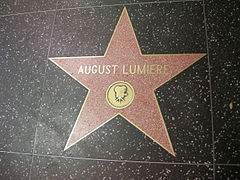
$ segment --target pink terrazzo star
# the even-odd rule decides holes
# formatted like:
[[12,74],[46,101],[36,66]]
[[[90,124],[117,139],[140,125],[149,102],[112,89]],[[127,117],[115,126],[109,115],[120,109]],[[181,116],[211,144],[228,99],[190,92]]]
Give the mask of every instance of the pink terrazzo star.
[[[170,153],[175,156],[175,153],[162,115],[154,93],[154,90],[168,81],[190,66],[206,54],[181,54],[143,55],[140,49],[129,17],[126,8],[124,8],[111,40],[105,53],[104,56],[82,57],[62,57],[50,58],[53,62],[84,86],[89,89],[88,95],[81,110],[74,126],[66,144],[65,150],[72,146],[91,133],[109,121],[114,117],[119,114],[128,120],[132,124]],[[129,83],[133,86],[135,93],[135,97],[132,103],[128,107],[121,109],[116,109],[110,106],[106,100],[106,92],[109,86],[117,81],[124,81]],[[123,64],[127,67],[137,65],[142,67],[147,64],[158,65],[166,65],[167,69],[166,72],[145,74],[123,74],[122,71]],[[117,66],[115,73],[104,74],[94,73],[87,74],[79,73],[80,66],[85,67],[94,65],[99,66],[113,65]]]

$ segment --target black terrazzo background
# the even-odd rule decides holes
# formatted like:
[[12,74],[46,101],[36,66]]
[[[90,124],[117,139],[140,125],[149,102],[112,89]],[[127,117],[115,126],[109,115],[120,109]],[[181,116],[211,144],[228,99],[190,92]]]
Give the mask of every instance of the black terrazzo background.
[[0,179],[3,180],[15,179],[22,180],[28,180],[29,178],[30,169],[31,163],[31,156],[27,155],[16,154],[10,153],[11,154],[5,153],[0,153]]
[[216,169],[216,179],[223,180],[224,180],[228,179],[226,180],[237,179],[235,180],[240,179],[240,174],[239,170],[240,166],[230,166],[232,165],[228,166],[230,165],[226,166],[227,165],[223,166],[224,165],[220,166],[217,166]]
[[0,15],[13,14],[30,12],[37,11],[51,10],[56,8],[56,6],[57,0],[19,0],[1,0],[0,7]]
[[[0,179],[132,179],[239,179],[239,64],[238,48],[239,44],[239,24],[237,0],[227,1],[222,4],[214,0],[206,1],[206,13],[203,1],[160,1],[156,3],[149,1],[120,0],[112,1],[84,1],[70,0],[32,1],[24,0],[15,1],[5,0],[0,3],[0,84]],[[143,53],[149,54],[156,53],[200,53],[209,52],[209,56],[202,59],[155,91],[176,153],[176,157],[172,156],[122,118],[118,116],[68,150],[64,152],[63,149],[86,96],[86,89],[49,61],[48,57],[95,55],[102,55],[105,51],[122,9],[121,4],[127,4],[127,8],[133,24],[136,35]],[[209,70],[208,57],[211,65],[211,77],[209,77]],[[212,133],[212,118],[213,117],[214,143]],[[211,115],[211,99],[214,107]],[[205,26],[205,16],[207,24],[207,30]]]
[[113,6],[115,7],[90,8],[82,9],[65,10],[61,10],[57,12],[55,24],[54,29],[54,33],[52,39],[52,44],[50,53],[50,57],[61,57],[76,56],[99,55],[103,55],[114,30],[121,13],[122,7],[120,6]]
[[0,81],[0,116],[1,120],[0,137],[0,150],[9,151],[31,152],[33,147],[36,122],[37,122],[38,118],[37,110],[40,104],[42,92],[42,85],[45,74],[44,73],[47,60],[47,54],[49,43],[49,39],[53,17],[53,13],[41,13],[37,14],[28,14],[16,16],[0,17],[0,30],[1,34],[0,49],[0,70],[1,74]]
[[239,19],[240,10],[238,1],[227,1],[220,6],[219,4],[213,1],[210,1],[207,7],[208,19],[209,45],[211,66],[213,98],[214,127],[215,131],[215,141],[216,163],[225,163],[240,164],[240,92],[240,49],[239,51],[240,43],[240,17]]
[[184,2],[150,4],[147,5],[143,4],[137,5],[127,6],[128,11],[132,21],[138,40],[140,46],[143,54],[155,54],[164,53],[168,54],[189,53],[206,53],[206,44],[205,37],[204,18],[202,2],[196,2]]

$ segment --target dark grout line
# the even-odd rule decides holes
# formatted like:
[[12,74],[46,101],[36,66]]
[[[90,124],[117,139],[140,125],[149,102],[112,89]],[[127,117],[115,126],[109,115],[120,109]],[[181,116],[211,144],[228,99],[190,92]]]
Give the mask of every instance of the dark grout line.
[[208,57],[207,55],[208,60],[208,64],[209,78],[209,87],[210,95],[209,93],[210,97],[209,96],[210,100],[210,110],[212,131],[212,150],[213,166],[213,180],[215,180],[216,176],[215,178],[216,171],[215,164],[215,148],[214,131],[214,125],[213,110],[213,106],[212,89],[211,72],[211,66],[209,54],[210,51],[209,50],[208,38],[207,21],[206,13],[205,0],[203,0],[203,8],[204,18],[205,34],[207,51]]
[[181,3],[188,2],[202,2],[202,0],[169,0],[170,3],[183,2]]
[[25,12],[17,13],[2,15],[0,15],[0,18],[5,17],[13,16],[22,15],[33,14],[38,13],[42,13],[53,12],[57,10],[55,9],[50,9],[52,10],[47,10],[37,11],[33,11]]
[[38,121],[36,124],[34,138],[34,142],[32,151],[32,155],[31,153],[32,157],[30,166],[29,175],[29,180],[31,180],[32,172],[33,163],[34,159],[34,154],[36,143],[37,132],[38,126]]
[[95,161],[109,162],[124,163],[132,163],[149,164],[155,164],[172,165],[183,165],[200,166],[211,166],[214,164],[206,163],[187,163],[175,162],[171,162],[151,161],[147,161],[129,160],[125,160],[107,159],[96,158],[80,157],[72,157],[68,156],[54,155],[50,155],[30,153],[15,152],[1,151],[0,152],[1,153],[13,154],[22,155],[26,155],[36,157],[54,158],[59,158],[75,160]]
[[9,14],[1,15],[0,14],[0,18],[5,17],[20,15],[32,14],[39,13],[44,13],[57,11],[68,10],[84,9],[93,8],[109,7],[120,6],[137,5],[153,4],[170,3],[176,3],[183,2],[181,3],[188,2],[198,2],[203,0],[165,0],[163,1],[158,1],[144,2],[132,3],[114,4],[99,5],[93,6],[81,6],[69,8],[63,8],[46,10],[34,11],[30,11],[18,13]]
[[33,11],[17,13],[2,15],[0,15],[0,18],[3,17],[13,16],[20,15],[30,14],[39,13],[51,12],[65,10],[70,10],[81,9],[96,8],[116,6],[132,5],[145,4],[162,3],[169,3],[169,1],[167,0],[165,1],[158,1],[160,2],[156,1],[147,2],[137,3],[133,3],[117,4],[109,4],[103,5],[87,6],[82,6],[66,8],[59,8],[48,10],[37,11]]
[[89,6],[83,6],[68,8],[60,8],[56,10],[59,10],[63,11],[66,10],[71,10],[84,9],[95,8],[110,7],[121,6],[136,5],[154,4],[166,3],[170,3],[169,2],[168,0],[164,1],[156,1],[137,3],[130,3],[114,4],[107,4],[103,5]]
[[24,155],[33,156],[33,153],[19,152],[7,151],[1,150],[0,153],[13,154],[20,155]]
[[34,156],[42,157],[59,158],[67,159],[78,160],[95,161],[109,162],[124,163],[133,163],[150,164],[156,164],[173,165],[184,165],[201,166],[212,166],[212,164],[206,163],[189,163],[171,162],[166,162],[156,161],[158,162],[151,161],[147,161],[129,160],[120,160],[108,159],[94,158],[74,157],[64,156],[52,155],[34,154]]
[[240,164],[225,164],[217,163],[214,165],[219,166],[240,166]]
[[154,161],[156,162],[151,161],[147,161],[129,160],[123,160],[105,159],[97,158],[79,157],[75,157],[56,155],[50,155],[30,153],[20,152],[4,151],[0,151],[0,153],[12,154],[21,155],[31,156],[38,157],[55,158],[59,158],[77,160],[95,161],[111,162],[128,163],[133,163],[150,164],[156,164],[173,165],[184,165],[201,166],[215,166],[213,165],[220,166],[240,166],[240,164],[234,164],[216,163],[215,164],[209,163],[190,163],[172,162],[168,162]]

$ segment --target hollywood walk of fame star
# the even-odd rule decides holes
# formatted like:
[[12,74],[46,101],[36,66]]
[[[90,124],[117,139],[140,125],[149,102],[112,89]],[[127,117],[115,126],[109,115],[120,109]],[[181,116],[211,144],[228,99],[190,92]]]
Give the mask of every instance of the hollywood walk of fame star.
[[[197,61],[202,58],[206,54],[156,54],[150,55],[141,53],[127,10],[124,8],[115,29],[104,56],[62,57],[49,58],[53,62],[81,84],[85,86],[88,90],[88,94],[74,126],[66,144],[65,150],[69,148],[94,131],[108,122],[117,115],[122,116],[137,128],[170,153],[175,156],[175,153],[159,106],[155,95],[154,90],[174,77]],[[111,85],[117,82],[125,82],[133,87],[134,96],[128,104],[122,108],[116,108],[110,105],[106,97],[106,93]],[[122,92],[122,97],[118,97],[118,103],[124,102],[127,95],[127,87],[123,84],[118,86],[119,92]]]

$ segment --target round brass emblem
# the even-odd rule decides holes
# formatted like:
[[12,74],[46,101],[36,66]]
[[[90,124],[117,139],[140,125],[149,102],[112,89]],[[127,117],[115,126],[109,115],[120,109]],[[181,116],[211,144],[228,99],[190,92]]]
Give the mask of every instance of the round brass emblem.
[[106,99],[109,104],[110,105],[114,108],[118,109],[122,109],[127,107],[131,104],[134,99],[135,93],[134,95],[134,90],[131,84],[128,83],[123,81],[119,81],[115,82],[111,85],[109,87],[106,93]]

